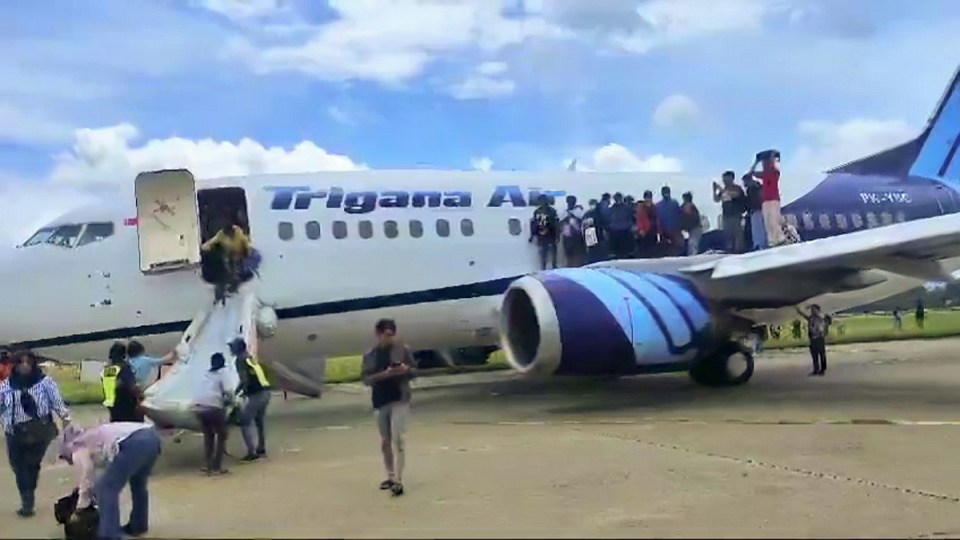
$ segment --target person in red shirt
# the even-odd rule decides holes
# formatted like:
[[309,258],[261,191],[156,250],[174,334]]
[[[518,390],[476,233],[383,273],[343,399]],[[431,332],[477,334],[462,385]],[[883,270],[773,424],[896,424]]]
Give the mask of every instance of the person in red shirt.
[[[780,177],[780,153],[774,149],[759,153],[750,173],[756,178],[760,179],[762,187],[761,189],[762,203],[761,209],[767,234],[768,246],[775,246],[783,243],[783,234],[780,226],[781,220],[781,206],[779,185]],[[762,162],[762,170],[758,173],[756,169]]]

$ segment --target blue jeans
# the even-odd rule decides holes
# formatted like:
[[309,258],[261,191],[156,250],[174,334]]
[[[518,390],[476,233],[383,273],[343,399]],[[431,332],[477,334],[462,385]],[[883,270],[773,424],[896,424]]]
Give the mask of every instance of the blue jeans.
[[[266,410],[270,400],[271,395],[269,390],[264,390],[249,396],[240,417],[241,431],[247,450],[247,455],[261,454],[265,454],[265,429],[264,422]],[[254,445],[254,440],[253,433],[254,427],[256,427],[258,438],[256,448]]]
[[131,492],[132,506],[128,524],[133,531],[142,532],[148,530],[149,510],[148,479],[161,452],[161,438],[153,427],[136,431],[120,443],[117,454],[96,483],[94,491],[100,514],[98,533],[98,538],[117,539],[121,537],[121,528],[119,512],[119,496],[125,485],[129,484]]
[[749,214],[752,239],[753,244],[752,249],[755,250],[765,249],[768,243],[765,225],[763,216],[760,211],[755,211]]

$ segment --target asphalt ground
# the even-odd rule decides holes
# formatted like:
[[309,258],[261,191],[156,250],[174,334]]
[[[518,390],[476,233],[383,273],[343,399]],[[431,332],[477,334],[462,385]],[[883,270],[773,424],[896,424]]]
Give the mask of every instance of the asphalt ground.
[[[526,380],[510,372],[482,373],[424,378],[415,382],[413,412],[407,436],[406,494],[396,499],[376,487],[384,476],[368,391],[357,385],[332,386],[321,399],[274,396],[268,421],[269,459],[246,466],[228,458],[229,476],[210,478],[200,475],[202,439],[190,433],[178,445],[168,439],[151,482],[151,538],[380,537],[960,537],[960,339],[832,346],[826,377],[808,377],[809,361],[804,350],[770,352],[758,358],[756,376],[746,386],[724,389],[702,389],[682,374],[610,379]],[[63,463],[46,466],[41,476],[37,516],[27,521],[13,515],[18,502],[11,470],[0,470],[0,536],[14,538],[63,537],[52,516],[52,502],[75,486],[73,472]],[[90,423],[104,415],[95,406],[73,412],[80,423]],[[231,455],[242,456],[240,434],[233,430],[229,444]],[[121,512],[130,507],[125,493]]]

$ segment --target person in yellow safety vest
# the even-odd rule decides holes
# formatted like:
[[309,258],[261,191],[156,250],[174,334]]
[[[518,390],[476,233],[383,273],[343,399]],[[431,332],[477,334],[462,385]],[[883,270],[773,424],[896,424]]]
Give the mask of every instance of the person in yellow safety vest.
[[144,417],[139,408],[139,399],[140,393],[136,383],[135,375],[132,368],[127,361],[127,348],[123,343],[115,342],[111,347],[109,353],[110,364],[104,368],[101,374],[101,383],[104,396],[103,405],[109,410],[110,422],[143,422]]
[[[244,462],[251,462],[266,457],[265,436],[265,415],[271,396],[271,387],[262,367],[256,358],[248,352],[246,343],[242,338],[238,338],[229,343],[229,348],[236,358],[236,369],[241,381],[237,389],[238,394],[246,396],[246,402],[240,414],[240,425],[247,452],[246,456],[240,459]],[[258,437],[256,447],[254,444],[253,431],[255,425]]]

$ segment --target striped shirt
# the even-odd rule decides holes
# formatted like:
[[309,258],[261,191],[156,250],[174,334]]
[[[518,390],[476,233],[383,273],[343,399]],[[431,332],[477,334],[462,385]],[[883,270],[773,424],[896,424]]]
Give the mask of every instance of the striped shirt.
[[[45,376],[37,383],[25,391],[33,398],[37,408],[38,417],[45,417],[55,412],[61,419],[69,418],[69,411],[55,382],[52,378]],[[33,418],[25,413],[22,407],[20,397],[22,391],[13,389],[8,380],[0,383],[0,420],[6,433],[12,433],[14,425],[28,421]]]

